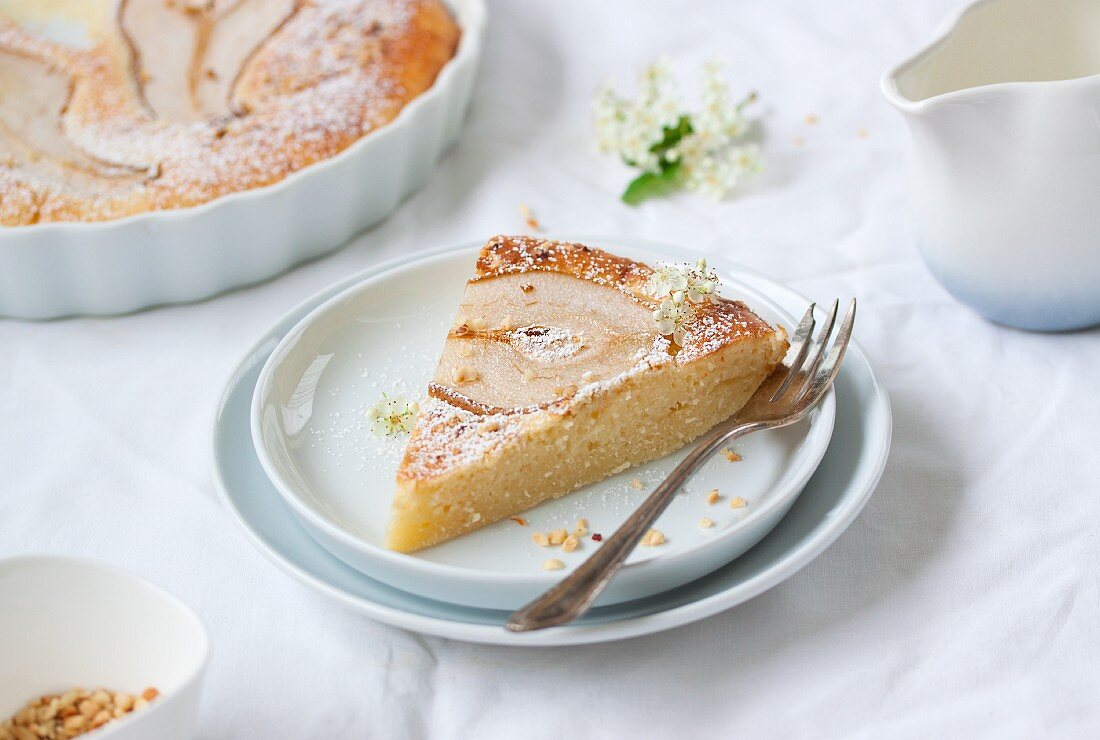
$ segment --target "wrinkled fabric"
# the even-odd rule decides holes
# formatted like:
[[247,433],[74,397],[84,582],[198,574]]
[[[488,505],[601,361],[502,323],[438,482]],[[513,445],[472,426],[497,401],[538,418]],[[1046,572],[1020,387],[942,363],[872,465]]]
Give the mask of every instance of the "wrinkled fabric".
[[[612,2],[492,2],[485,55],[470,119],[428,186],[383,223],[338,252],[266,283],[201,303],[112,318],[0,325],[0,555],[43,552],[89,556],[122,566],[172,591],[197,610],[210,628],[214,649],[201,710],[201,738],[576,737],[1079,737],[1100,735],[1100,535],[1100,398],[1092,387],[1100,361],[1100,331],[1040,336],[992,326],[950,298],[927,273],[912,244],[906,215],[906,130],[877,91],[880,72],[921,46],[954,3],[944,0]],[[420,636],[370,621],[293,582],[251,546],[217,501],[211,480],[210,423],[217,397],[240,357],[262,331],[304,298],[344,276],[387,258],[524,229],[522,202],[554,233],[620,235],[666,241],[723,256],[779,278],[819,301],[859,296],[857,336],[891,393],[895,424],[892,455],[878,490],[856,523],[817,560],[786,582],[736,609],[687,627],[623,643],[543,650],[485,647]],[[630,80],[640,64],[662,52],[686,75],[712,56],[727,59],[736,89],[760,91],[766,170],[749,188],[721,204],[688,194],[627,208],[616,199],[631,174],[612,158],[593,154],[588,103],[605,77]]]

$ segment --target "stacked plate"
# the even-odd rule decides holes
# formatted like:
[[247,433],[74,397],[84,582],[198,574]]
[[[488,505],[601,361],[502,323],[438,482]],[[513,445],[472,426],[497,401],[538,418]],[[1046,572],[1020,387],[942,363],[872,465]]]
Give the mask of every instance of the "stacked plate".
[[[570,626],[518,635],[503,629],[508,614],[550,586],[567,571],[541,571],[547,551],[532,544],[531,532],[566,527],[585,517],[590,531],[610,535],[685,452],[636,468],[524,513],[525,525],[508,519],[456,540],[415,554],[394,553],[382,545],[395,471],[405,440],[372,437],[364,414],[384,392],[416,398],[426,386],[480,244],[437,251],[372,268],[315,296],[281,319],[246,355],[220,401],[213,436],[217,483],[226,504],[255,544],[279,566],[311,587],[379,621],[434,635],[497,644],[556,645],[605,641],[654,632],[695,621],[740,603],[789,577],[837,538],[865,505],[885,465],[892,431],[887,396],[859,346],[851,346],[833,391],[807,421],[785,429],[759,433],[738,442],[739,463],[719,456],[695,477],[657,523],[668,543],[636,552],[591,612]],[[777,283],[734,264],[712,259],[726,296],[744,300],[768,321],[791,328],[810,301]],[[673,247],[635,241],[575,238],[642,261],[694,261],[696,255]],[[574,553],[553,553],[573,569],[599,545],[589,538]],[[713,506],[706,499],[714,488],[724,497]],[[748,503],[736,509],[728,503],[737,496]],[[715,521],[713,527],[699,528],[703,516]]]

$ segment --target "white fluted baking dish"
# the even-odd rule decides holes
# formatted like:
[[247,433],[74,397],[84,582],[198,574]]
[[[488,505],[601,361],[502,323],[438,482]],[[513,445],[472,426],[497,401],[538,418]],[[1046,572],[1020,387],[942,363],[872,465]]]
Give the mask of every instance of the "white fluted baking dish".
[[441,71],[432,87],[410,102],[392,122],[367,135],[337,155],[303,169],[270,186],[233,193],[195,207],[149,212],[111,221],[95,222],[53,222],[30,226],[0,227],[0,315],[31,319],[118,314],[162,304],[194,301],[265,279],[346,243],[351,236],[388,216],[402,200],[426,182],[443,151],[456,139],[471,96],[480,55],[485,23],[484,0],[453,0],[450,5],[463,32],[456,54]]

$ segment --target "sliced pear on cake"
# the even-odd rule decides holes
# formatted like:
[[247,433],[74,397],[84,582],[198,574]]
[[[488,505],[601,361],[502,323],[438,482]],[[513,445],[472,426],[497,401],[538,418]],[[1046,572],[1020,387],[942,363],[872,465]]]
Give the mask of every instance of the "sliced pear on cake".
[[697,303],[677,342],[662,333],[653,315],[659,303],[646,289],[654,270],[643,264],[582,245],[519,237],[495,237],[481,251],[401,463],[386,543],[392,550],[412,551],[446,541],[633,466],[672,453],[739,410],[782,359],[788,346],[783,330],[773,329],[742,303],[717,297]]

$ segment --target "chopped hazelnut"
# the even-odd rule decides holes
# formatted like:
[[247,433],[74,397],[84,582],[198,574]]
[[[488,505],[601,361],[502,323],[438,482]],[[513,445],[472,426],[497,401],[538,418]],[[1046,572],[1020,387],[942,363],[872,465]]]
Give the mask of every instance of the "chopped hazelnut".
[[481,424],[478,428],[478,434],[490,434],[499,431],[501,427],[500,419],[489,419]]
[[747,501],[739,496],[734,498],[730,502],[730,506],[735,509],[742,508],[747,506]]
[[699,520],[698,525],[701,528],[706,529],[710,528],[714,526],[713,520],[707,517],[704,517]]
[[723,450],[724,457],[729,461],[734,462],[740,461],[743,459],[741,455],[734,451],[728,448]]
[[569,535],[562,544],[562,550],[565,552],[572,552],[578,548],[579,541],[576,535]]
[[556,546],[563,544],[568,535],[567,531],[563,528],[552,530],[548,535],[550,544]]
[[658,530],[654,529],[650,529],[643,537],[641,541],[641,545],[650,547],[657,546],[664,544],[666,540],[663,534]]
[[556,558],[552,558],[545,560],[542,564],[542,569],[548,571],[563,569],[565,567],[563,562]]
[[637,490],[641,490],[643,486],[642,482],[639,478],[635,478],[630,481],[630,485],[632,489]]
[[712,505],[716,503],[720,499],[720,495],[718,489],[712,489],[707,496],[707,502]]
[[545,534],[540,532],[536,532],[532,534],[532,539],[535,544],[541,547],[546,547],[550,545],[549,537]]

